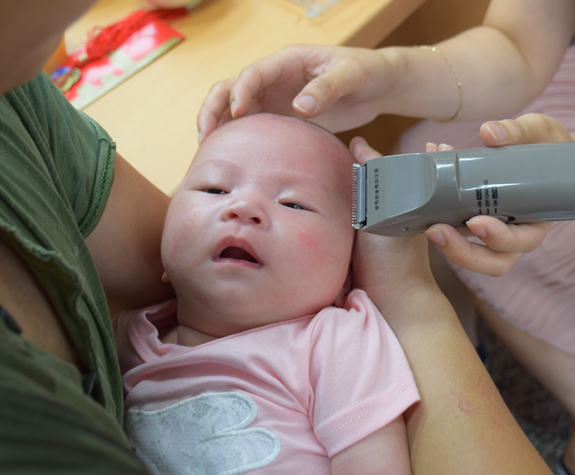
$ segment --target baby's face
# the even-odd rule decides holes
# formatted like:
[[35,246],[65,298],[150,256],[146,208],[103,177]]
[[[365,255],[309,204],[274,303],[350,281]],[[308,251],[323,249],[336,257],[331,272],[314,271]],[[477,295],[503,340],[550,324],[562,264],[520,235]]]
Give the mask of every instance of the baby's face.
[[294,119],[265,114],[235,121],[218,130],[202,144],[184,181],[173,197],[166,222],[162,245],[162,257],[165,269],[177,293],[180,308],[195,309],[188,322],[183,321],[188,315],[179,315],[180,322],[215,336],[223,336],[259,326],[310,314],[332,304],[345,281],[349,266],[354,236],[351,220],[352,160],[328,133]]

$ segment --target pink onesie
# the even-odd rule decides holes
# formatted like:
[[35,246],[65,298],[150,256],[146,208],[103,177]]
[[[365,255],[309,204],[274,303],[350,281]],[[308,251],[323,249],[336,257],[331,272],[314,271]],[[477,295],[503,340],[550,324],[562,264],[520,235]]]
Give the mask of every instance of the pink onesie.
[[388,424],[420,398],[405,355],[392,331],[364,292],[356,289],[349,294],[344,309],[329,307],[316,314],[269,325],[226,337],[195,347],[162,343],[158,337],[177,324],[175,301],[121,314],[113,321],[126,398],[125,428],[137,453],[153,472],[164,474],[207,473],[238,474],[258,469],[257,473],[286,474],[329,474],[331,457]]

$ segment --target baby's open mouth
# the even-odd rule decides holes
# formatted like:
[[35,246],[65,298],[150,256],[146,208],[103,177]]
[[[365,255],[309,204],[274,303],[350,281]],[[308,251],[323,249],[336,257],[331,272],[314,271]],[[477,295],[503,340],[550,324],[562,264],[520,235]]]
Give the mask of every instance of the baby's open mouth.
[[256,258],[255,258],[248,252],[243,249],[236,247],[231,246],[224,249],[221,253],[219,258],[226,259],[224,258],[230,259],[243,260],[254,263],[258,264],[259,263]]

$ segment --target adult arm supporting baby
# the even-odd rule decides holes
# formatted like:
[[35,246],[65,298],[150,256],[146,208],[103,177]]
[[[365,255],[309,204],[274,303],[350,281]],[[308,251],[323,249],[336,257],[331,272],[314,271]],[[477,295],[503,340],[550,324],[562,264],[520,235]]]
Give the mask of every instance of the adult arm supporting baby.
[[[386,238],[359,232],[353,259],[354,285],[366,291],[394,331],[407,356],[421,396],[421,402],[409,409],[406,416],[408,438],[413,474],[468,474],[481,472],[495,475],[512,473],[535,474],[551,473],[548,468],[515,421],[502,399],[461,326],[453,309],[435,284],[428,265],[427,244],[423,236],[408,238]],[[363,141],[354,141],[352,151],[360,163],[379,155]]]
[[114,183],[103,216],[93,232],[85,239],[96,266],[104,288],[112,316],[126,309],[142,307],[168,299],[173,296],[172,287],[160,281],[163,270],[159,254],[160,242],[169,198],[144,177],[116,152]]
[[405,421],[403,416],[399,416],[387,425],[339,453],[331,459],[331,475],[346,475],[351,473],[359,475],[377,474],[382,475],[407,475],[411,473]]

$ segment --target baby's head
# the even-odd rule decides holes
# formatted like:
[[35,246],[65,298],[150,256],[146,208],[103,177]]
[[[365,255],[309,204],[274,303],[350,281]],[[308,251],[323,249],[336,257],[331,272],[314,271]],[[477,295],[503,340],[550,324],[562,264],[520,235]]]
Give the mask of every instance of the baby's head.
[[317,126],[296,118],[267,114],[258,114],[232,121],[217,129],[201,145],[182,183],[174,195],[169,209],[162,241],[162,258],[165,270],[178,296],[178,322],[214,336],[224,336],[260,326],[310,314],[332,304],[341,291],[348,273],[355,233],[351,225],[352,165],[354,160],[347,148],[333,135]]

